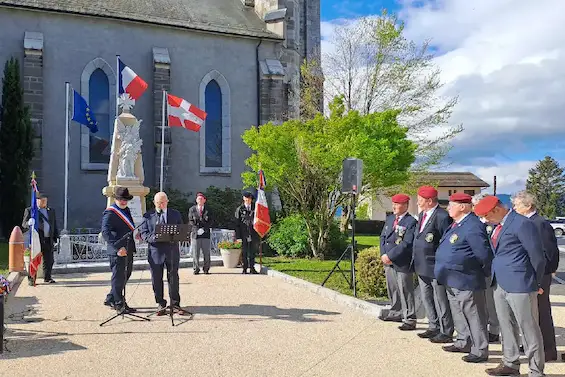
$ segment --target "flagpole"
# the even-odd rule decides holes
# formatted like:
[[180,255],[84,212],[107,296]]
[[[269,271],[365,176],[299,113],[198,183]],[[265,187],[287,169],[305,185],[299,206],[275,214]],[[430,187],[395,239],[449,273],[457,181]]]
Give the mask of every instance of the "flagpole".
[[160,191],[163,191],[164,177],[164,142],[166,115],[166,92],[167,91],[163,90],[162,107],[162,111],[161,134],[161,155],[160,178]]
[[116,96],[115,113],[117,118],[119,114],[119,90],[120,78],[119,61],[120,55],[116,55]]
[[65,125],[65,185],[64,216],[64,230],[66,234],[68,222],[68,198],[69,164],[69,127],[70,119],[69,121],[70,102],[69,97],[70,87],[70,83],[66,81],[65,85],[66,93],[66,102]]

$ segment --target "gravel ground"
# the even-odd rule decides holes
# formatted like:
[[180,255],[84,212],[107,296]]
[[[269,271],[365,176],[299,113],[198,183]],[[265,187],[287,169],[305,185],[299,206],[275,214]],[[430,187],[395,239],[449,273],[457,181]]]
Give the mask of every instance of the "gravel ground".
[[[169,317],[152,317],[150,322],[118,318],[100,328],[100,323],[114,313],[101,304],[109,288],[110,273],[81,274],[57,276],[58,284],[30,287],[24,282],[8,303],[6,352],[0,357],[1,376],[149,376],[174,374],[180,376],[484,376],[484,368],[495,366],[501,359],[500,344],[492,345],[489,363],[471,365],[461,361],[461,355],[445,353],[440,347],[417,337],[415,332],[406,333],[398,330],[396,324],[385,323],[354,311],[280,280],[262,275],[241,275],[240,271],[218,267],[212,269],[212,274],[195,276],[187,269],[181,270],[181,304],[194,313],[193,319],[175,316],[176,327],[172,327]],[[129,305],[139,309],[138,314],[147,315],[155,309],[149,271],[135,271],[128,286]],[[552,298],[560,353],[565,351],[565,286],[554,286]],[[565,362],[547,363],[546,376],[565,376]],[[522,365],[521,373],[527,373],[527,365]],[[426,324],[420,323],[418,327],[423,330]]]

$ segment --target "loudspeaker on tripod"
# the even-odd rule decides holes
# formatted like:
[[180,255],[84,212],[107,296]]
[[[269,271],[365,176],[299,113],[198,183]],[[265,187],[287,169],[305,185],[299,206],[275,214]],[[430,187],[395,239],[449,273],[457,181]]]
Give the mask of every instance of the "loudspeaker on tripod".
[[363,164],[362,160],[355,158],[347,158],[343,160],[342,167],[342,193],[359,193],[361,188],[362,180],[362,172]]

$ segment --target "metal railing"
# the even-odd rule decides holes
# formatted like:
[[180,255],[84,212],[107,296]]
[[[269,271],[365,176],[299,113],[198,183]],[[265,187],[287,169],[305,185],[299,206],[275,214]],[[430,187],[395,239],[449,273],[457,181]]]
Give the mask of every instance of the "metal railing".
[[[108,257],[105,243],[104,243],[99,234],[69,234],[62,237],[60,242],[55,246],[55,258],[57,263],[98,262],[106,261]],[[235,239],[235,231],[226,229],[211,229],[211,255],[219,256],[220,252],[217,246],[219,242],[224,240],[231,241]],[[148,245],[145,241],[136,240],[136,253],[133,260],[142,260],[147,259]],[[181,257],[191,257],[190,241],[180,243],[180,253]]]

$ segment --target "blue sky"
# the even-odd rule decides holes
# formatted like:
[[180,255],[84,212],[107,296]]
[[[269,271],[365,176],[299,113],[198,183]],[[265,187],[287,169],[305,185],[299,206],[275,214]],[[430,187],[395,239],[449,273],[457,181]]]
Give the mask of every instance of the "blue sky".
[[[518,0],[396,0],[374,1],[348,0],[321,0],[322,36],[325,41],[331,40],[331,32],[339,18],[354,19],[361,16],[376,15],[384,8],[399,15],[406,25],[405,35],[418,43],[429,38],[442,54],[437,54],[434,62],[441,71],[446,96],[459,96],[459,101],[451,118],[451,124],[462,124],[465,130],[453,140],[453,148],[447,159],[451,171],[471,171],[490,183],[496,174],[501,193],[511,193],[524,188],[528,170],[548,154],[565,166],[565,0],[546,0],[540,4]],[[532,18],[531,14],[546,14],[545,18]]]

